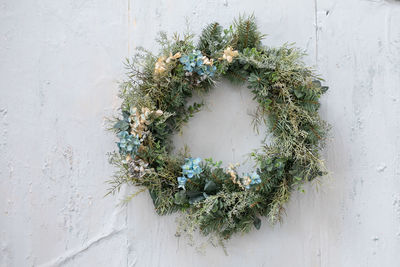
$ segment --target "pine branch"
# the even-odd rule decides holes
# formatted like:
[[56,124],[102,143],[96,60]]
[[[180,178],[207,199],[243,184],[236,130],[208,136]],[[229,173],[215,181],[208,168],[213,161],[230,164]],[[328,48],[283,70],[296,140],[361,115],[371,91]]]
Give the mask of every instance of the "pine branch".
[[197,44],[198,49],[202,51],[202,53],[209,57],[211,57],[217,52],[222,49],[223,49],[223,44],[222,39],[223,41],[222,32],[223,30],[217,21],[206,26],[202,32],[201,36],[200,37],[198,45]]
[[238,50],[242,51],[246,48],[259,48],[261,44],[261,40],[262,40],[264,36],[258,30],[254,15],[252,15],[246,18],[242,16],[235,20],[233,25],[234,27],[234,34],[233,41],[234,47]]

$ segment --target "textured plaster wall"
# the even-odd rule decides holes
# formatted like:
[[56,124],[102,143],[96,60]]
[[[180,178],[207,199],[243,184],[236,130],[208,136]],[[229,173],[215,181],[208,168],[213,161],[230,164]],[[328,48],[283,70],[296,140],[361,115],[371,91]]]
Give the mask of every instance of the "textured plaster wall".
[[[322,266],[329,267],[400,266],[400,70],[400,3],[388,1],[346,0],[259,0],[255,1],[223,0],[194,1],[190,0],[57,0],[26,1],[18,0],[0,0],[0,266],[244,266],[284,266],[297,267]],[[118,106],[117,83],[123,76],[122,60],[132,54],[137,45],[156,51],[154,40],[158,31],[181,32],[186,29],[185,16],[193,32],[198,33],[204,25],[214,19],[226,25],[238,14],[255,12],[262,31],[268,33],[265,43],[272,46],[292,42],[307,51],[306,62],[316,67],[330,86],[329,93],[323,98],[321,116],[332,125],[331,138],[324,154],[331,175],[318,186],[306,186],[306,194],[294,193],[287,207],[287,216],[282,224],[271,228],[264,220],[261,230],[233,238],[227,246],[228,257],[221,248],[205,247],[205,254],[199,253],[184,240],[175,236],[175,216],[157,217],[147,194],[140,195],[127,207],[116,206],[121,198],[132,189],[127,189],[118,196],[103,198],[113,169],[107,164],[106,152],[114,149],[114,136],[104,131],[104,117],[113,114]],[[176,145],[187,143],[194,154],[233,162],[245,160],[245,154],[258,147],[260,138],[247,128],[251,97],[246,90],[222,82],[212,94],[206,110],[196,116],[176,139]]]

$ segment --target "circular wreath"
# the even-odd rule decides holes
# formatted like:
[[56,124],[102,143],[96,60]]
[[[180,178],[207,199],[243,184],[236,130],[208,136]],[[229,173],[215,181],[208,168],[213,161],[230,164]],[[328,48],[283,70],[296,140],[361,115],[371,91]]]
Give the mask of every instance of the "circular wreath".
[[[158,40],[162,48],[158,56],[140,48],[133,59],[126,62],[128,79],[121,84],[120,95],[122,116],[114,119],[113,128],[119,139],[117,143],[119,151],[110,154],[110,162],[119,168],[111,184],[110,193],[117,192],[122,184],[130,184],[143,188],[126,199],[129,200],[138,193],[148,189],[157,213],[161,215],[179,211],[184,215],[181,226],[188,234],[197,229],[204,235],[213,234],[225,240],[238,232],[247,232],[253,227],[260,229],[261,217],[267,217],[271,223],[280,220],[284,204],[288,201],[291,191],[301,188],[303,183],[325,174],[324,167],[319,154],[327,132],[327,124],[318,116],[319,98],[328,88],[321,85],[321,78],[302,62],[303,52],[289,45],[278,48],[271,48],[260,44],[263,36],[257,29],[254,17],[240,17],[226,30],[217,23],[213,23],[204,28],[196,46],[192,35],[186,34],[181,38],[176,34],[171,40],[162,32]],[[176,155],[171,153],[173,146],[171,138],[203,105],[195,103],[191,106],[187,103],[194,92],[206,92],[212,88],[215,80],[225,77],[234,82],[246,83],[259,105],[254,120],[254,124],[267,123],[272,140],[270,144],[264,143],[258,151],[250,154],[257,165],[252,173],[238,174],[237,165],[231,164],[226,168],[211,159],[192,158],[186,150]]]

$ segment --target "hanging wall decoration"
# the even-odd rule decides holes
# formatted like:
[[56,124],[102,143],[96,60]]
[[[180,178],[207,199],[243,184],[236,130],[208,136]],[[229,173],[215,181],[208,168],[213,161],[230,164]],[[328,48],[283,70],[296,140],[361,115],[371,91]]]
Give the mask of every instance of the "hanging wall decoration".
[[[236,233],[248,232],[254,227],[259,230],[264,216],[273,224],[281,219],[284,206],[293,190],[297,190],[305,183],[325,174],[324,166],[319,154],[327,133],[327,125],[318,115],[319,99],[328,89],[320,84],[322,79],[301,61],[304,53],[288,44],[275,49],[261,44],[264,35],[258,31],[254,16],[237,18],[232,25],[225,29],[217,23],[210,24],[204,28],[198,42],[194,43],[192,35],[186,34],[181,38],[176,34],[171,40],[162,32],[158,41],[163,49],[156,56],[141,48],[134,58],[126,62],[128,71],[126,80],[121,84],[120,96],[122,100],[120,117],[115,118],[112,125],[118,139],[118,151],[110,153],[110,162],[116,166],[118,171],[110,182],[111,187],[109,193],[115,193],[124,184],[132,185],[140,188],[138,192],[148,191],[153,201],[156,212],[161,215],[179,212],[183,218],[179,228],[189,234],[197,230],[202,234],[227,239]],[[253,171],[248,173],[239,173],[235,164],[224,168],[221,163],[210,159],[202,159],[188,153],[173,154],[171,137],[204,105],[196,103],[189,105],[188,101],[194,92],[204,93],[214,89],[214,82],[222,77],[234,82],[245,83],[253,94],[258,105],[253,124],[265,123],[269,130],[267,134],[272,136],[272,141],[251,154],[256,164]]]

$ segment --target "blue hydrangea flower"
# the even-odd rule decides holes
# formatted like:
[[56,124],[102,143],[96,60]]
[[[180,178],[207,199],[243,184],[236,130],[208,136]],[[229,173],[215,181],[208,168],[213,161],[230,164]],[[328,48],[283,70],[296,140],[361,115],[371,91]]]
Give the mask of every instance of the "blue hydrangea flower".
[[179,186],[178,184],[178,188],[182,188],[185,189],[185,185],[187,181],[187,178],[183,176],[184,177],[179,177],[177,178]]
[[206,68],[204,72],[206,73],[206,75],[211,77],[214,76],[215,73],[217,69],[216,66],[212,65],[213,66],[208,65],[204,65],[206,66]]
[[183,69],[188,72],[193,72],[194,66],[195,68],[195,63],[193,59],[188,56],[190,55],[185,55],[180,58],[180,62],[183,64]]
[[256,172],[252,172],[254,173],[250,174],[251,183],[250,183],[251,185],[260,184],[261,182],[261,180],[259,174]]
[[121,154],[126,155],[132,155],[136,154],[140,146],[140,141],[137,137],[130,134],[126,131],[122,131],[117,134],[117,135],[120,139],[120,140],[117,144]]
[[261,180],[259,174],[256,172],[252,172],[254,173],[248,174],[245,177],[244,184],[246,189],[250,189],[251,187],[252,186],[261,183]]
[[201,158],[194,158],[196,159],[190,158],[186,158],[185,160],[185,164],[181,166],[183,176],[177,178],[179,186],[179,188],[185,188],[185,183],[186,185],[187,180],[197,176],[201,174],[202,170],[202,169],[199,165],[201,161]]
[[[183,69],[188,72],[191,73],[196,73],[201,76],[205,75],[211,77],[215,74],[216,68],[217,67],[209,64],[210,62],[207,58],[203,56],[200,50],[194,50],[193,52],[187,55],[182,56],[180,59],[181,64],[183,65]],[[204,60],[208,61],[208,63],[204,64]]]
[[199,165],[201,161],[201,158],[194,158],[196,159],[191,158],[187,158],[185,161],[185,163],[182,167],[182,171],[183,175],[185,175],[189,178],[191,178],[196,175],[199,175],[202,171],[201,167]]

